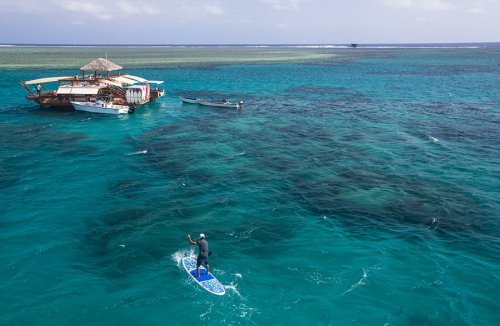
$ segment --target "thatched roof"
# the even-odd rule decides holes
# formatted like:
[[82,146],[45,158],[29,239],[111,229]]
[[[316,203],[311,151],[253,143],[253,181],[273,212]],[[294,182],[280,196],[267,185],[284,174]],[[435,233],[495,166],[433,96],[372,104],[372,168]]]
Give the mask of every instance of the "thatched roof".
[[82,71],[109,71],[120,70],[124,68],[120,66],[103,58],[99,58],[95,60],[84,66],[79,69]]

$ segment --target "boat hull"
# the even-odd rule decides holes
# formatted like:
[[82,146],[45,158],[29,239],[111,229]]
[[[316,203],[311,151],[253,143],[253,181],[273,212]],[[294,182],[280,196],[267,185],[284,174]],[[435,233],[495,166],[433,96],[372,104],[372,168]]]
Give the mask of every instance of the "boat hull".
[[240,109],[242,104],[240,103],[235,103],[225,102],[227,103],[222,102],[212,101],[199,100],[195,103],[206,106],[218,107],[227,108],[231,108]]
[[189,98],[179,97],[180,98],[182,102],[186,103],[195,104],[197,103],[197,99],[193,98]]
[[86,112],[106,114],[116,114],[114,115],[123,114],[128,114],[130,107],[128,106],[108,104],[97,105],[96,103],[80,102],[72,102],[71,103],[76,110]]
[[207,106],[215,107],[230,108],[240,109],[243,105],[243,101],[237,102],[215,101],[199,99],[191,98],[179,97],[183,103],[197,104]]

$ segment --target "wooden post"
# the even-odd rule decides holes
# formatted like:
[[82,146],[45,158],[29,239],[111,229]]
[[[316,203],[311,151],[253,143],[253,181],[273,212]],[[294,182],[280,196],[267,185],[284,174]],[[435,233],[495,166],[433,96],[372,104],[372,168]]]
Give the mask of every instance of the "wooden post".
[[82,71],[82,80],[85,80],[85,73],[86,72]]
[[33,93],[27,86],[24,81],[21,80],[20,82],[23,87],[32,95],[33,95]]
[[44,87],[46,91],[49,91],[44,85],[45,84],[41,83],[40,82],[41,86],[43,86],[43,89]]

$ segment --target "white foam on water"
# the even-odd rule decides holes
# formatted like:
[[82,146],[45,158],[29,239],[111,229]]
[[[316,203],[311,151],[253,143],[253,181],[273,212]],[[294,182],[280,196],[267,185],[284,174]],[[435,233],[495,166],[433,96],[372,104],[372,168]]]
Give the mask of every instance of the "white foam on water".
[[210,313],[211,313],[211,309],[209,309],[204,313],[199,316],[202,318],[206,315]]
[[188,257],[193,258],[191,259],[196,259],[196,255],[195,254],[194,249],[184,249],[180,250],[171,255],[172,260],[176,262],[177,266],[180,268],[184,268],[182,264],[182,262],[183,258]]
[[240,298],[242,297],[238,290],[237,291],[235,284],[234,286],[232,282],[230,285],[223,285],[226,290],[229,289],[235,292]]
[[433,218],[431,225],[428,227],[433,229],[431,230],[437,230],[439,227],[439,221],[435,218]]
[[[256,228],[253,228],[248,231],[243,232],[241,236],[242,240],[248,239],[250,235],[255,229]],[[234,236],[237,238],[238,238],[238,236]]]
[[222,284],[226,290],[231,290],[238,295],[239,298],[243,298],[242,297],[238,290],[237,291],[238,281],[242,279],[242,275],[238,273],[236,273],[234,274],[235,278],[229,285],[226,285]]
[[225,159],[229,160],[239,156],[242,156],[246,154],[246,151],[243,151],[239,153],[231,156]]
[[207,310],[199,316],[202,318],[204,318],[206,315],[211,313],[212,311],[212,309],[214,305],[212,304],[210,305],[209,305]]
[[355,289],[359,286],[361,285],[365,285],[366,283],[364,281],[368,276],[364,268],[363,270],[363,275],[361,279],[356,283],[352,285],[349,289],[340,295],[339,297],[341,297]]
[[435,141],[435,143],[439,141],[438,139],[429,135],[428,137],[431,141],[432,139],[434,143]]
[[253,313],[257,313],[260,314],[258,310],[256,308],[252,308],[243,303],[241,303],[237,308],[241,311],[240,316],[240,317],[244,317],[249,318]]
[[139,151],[127,154],[128,155],[136,155],[149,153],[148,152],[147,148],[146,150]]

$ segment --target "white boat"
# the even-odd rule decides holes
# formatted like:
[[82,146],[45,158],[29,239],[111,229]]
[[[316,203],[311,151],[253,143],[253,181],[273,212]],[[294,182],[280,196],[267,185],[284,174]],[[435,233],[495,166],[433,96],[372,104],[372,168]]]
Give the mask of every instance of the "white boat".
[[228,102],[224,99],[220,101],[209,100],[190,98],[180,97],[181,101],[185,103],[198,104],[208,106],[217,107],[232,108],[241,109],[242,105],[243,105],[243,101],[235,102]]
[[239,109],[243,106],[243,101],[235,102],[228,102],[224,99],[220,101],[204,100],[199,99],[195,102],[198,104],[208,106],[216,107],[233,108]]
[[182,102],[186,103],[195,104],[197,103],[197,99],[193,98],[178,97],[180,98]]
[[133,114],[135,111],[135,107],[131,106],[121,105],[116,105],[111,102],[107,101],[98,100],[95,102],[79,102],[71,101],[71,103],[76,110],[81,111],[96,113],[111,114]]

